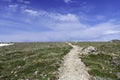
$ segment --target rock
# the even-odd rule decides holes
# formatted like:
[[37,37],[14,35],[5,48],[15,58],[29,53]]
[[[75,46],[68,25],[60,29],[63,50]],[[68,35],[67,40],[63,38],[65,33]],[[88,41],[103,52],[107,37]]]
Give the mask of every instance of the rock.
[[114,59],[112,62],[118,66],[120,66],[120,60],[118,59]]
[[83,49],[82,53],[85,54],[99,54],[97,52],[97,48],[93,47],[94,46],[90,46],[88,47],[84,49]]
[[25,59],[27,58],[23,58],[23,61],[27,60]]
[[120,72],[119,72],[116,74],[118,79],[120,79]]
[[23,67],[21,66],[16,67],[19,69]]
[[11,73],[14,73],[14,71],[11,71]]
[[15,77],[19,76],[17,75],[16,73]]
[[108,78],[104,78],[97,76],[92,78],[94,79],[92,80],[112,80],[114,79]]
[[39,71],[35,71],[34,74],[37,75]]

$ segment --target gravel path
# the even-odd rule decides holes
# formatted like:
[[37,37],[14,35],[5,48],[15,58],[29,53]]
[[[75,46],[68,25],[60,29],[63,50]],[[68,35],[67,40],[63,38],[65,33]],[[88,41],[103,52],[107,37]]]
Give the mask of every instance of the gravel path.
[[83,63],[79,57],[80,53],[80,51],[83,49],[75,45],[73,45],[70,43],[68,43],[69,45],[73,47],[73,49],[71,49],[71,50],[64,58],[64,60],[60,68],[59,69],[59,79],[57,80],[90,80],[90,76],[87,71],[86,68],[85,64]]

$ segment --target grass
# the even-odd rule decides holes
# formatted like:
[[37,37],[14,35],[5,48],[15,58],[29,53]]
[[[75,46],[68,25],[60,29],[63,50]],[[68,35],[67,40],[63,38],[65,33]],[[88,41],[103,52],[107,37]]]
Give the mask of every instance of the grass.
[[1,47],[0,50],[0,80],[20,80],[24,79],[35,80],[35,79],[42,80],[56,80],[58,75],[57,71],[60,66],[61,61],[64,55],[68,53],[71,48],[71,47],[67,45],[64,43],[16,43],[13,45],[5,47]]
[[[32,80],[38,79],[36,80],[56,80],[58,77],[58,73],[57,73],[59,66],[60,68],[61,61],[64,55],[65,55],[70,51],[71,47],[64,43],[56,43],[58,42],[50,43],[41,43],[37,42],[35,43],[16,43],[13,45],[4,47],[0,47],[0,80],[23,80],[27,79]],[[83,47],[93,46],[97,48],[100,54],[96,55],[91,54],[87,55],[83,55],[81,58],[82,60],[86,65],[89,69],[88,71],[90,75],[94,76],[95,77],[100,77],[106,79],[118,80],[116,74],[116,73],[120,72],[120,42],[82,42],[74,43],[74,42],[72,43],[80,46]]]
[[99,53],[101,54],[95,55],[91,54],[87,55],[84,55],[81,57],[83,62],[84,62],[89,69],[89,71],[88,71],[90,75],[95,76],[93,77],[98,77],[98,76],[102,78],[107,79],[109,78],[113,80],[118,80],[117,76],[116,75],[119,71],[120,73],[120,42],[80,42],[76,43],[73,43],[83,47],[93,46],[97,48]]

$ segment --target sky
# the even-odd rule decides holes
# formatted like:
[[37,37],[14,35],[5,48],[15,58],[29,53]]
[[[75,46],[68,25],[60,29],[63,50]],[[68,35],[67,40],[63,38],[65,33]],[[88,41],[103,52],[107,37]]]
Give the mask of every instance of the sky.
[[114,39],[120,39],[120,0],[0,0],[0,42],[34,42],[46,42],[73,41],[108,41]]

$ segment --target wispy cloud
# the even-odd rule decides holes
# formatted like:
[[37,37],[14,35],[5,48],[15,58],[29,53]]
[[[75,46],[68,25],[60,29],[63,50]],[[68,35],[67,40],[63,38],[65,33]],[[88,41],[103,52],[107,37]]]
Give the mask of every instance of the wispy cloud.
[[[31,21],[31,24],[23,25],[21,26],[24,26],[24,30],[26,28],[28,28],[29,31],[30,26],[32,30],[32,27],[35,32],[34,32],[22,30],[18,32],[18,30],[14,30],[14,34],[10,35],[6,34],[8,35],[0,35],[0,39],[2,40],[13,41],[71,41],[69,40],[73,41],[77,41],[81,40],[84,41],[89,40],[87,41],[97,40],[95,41],[108,40],[118,38],[120,38],[118,35],[120,35],[120,30],[119,32],[120,28],[119,27],[120,25],[113,22],[109,21],[102,23],[100,23],[94,26],[87,25],[82,23],[79,21],[80,22],[75,22],[76,20],[71,22],[61,21],[59,21],[53,18],[45,17],[44,16],[45,20],[44,22],[44,20],[40,18],[36,18],[38,22],[34,21],[36,22]],[[42,31],[39,30],[42,28],[43,28],[43,26],[47,28],[50,28],[50,30]],[[13,26],[17,25],[16,26],[20,24],[16,24]],[[38,29],[38,31],[35,30]],[[20,25],[19,27],[21,27]],[[34,25],[34,29],[33,27]]]
[[56,14],[51,17],[55,18],[56,20],[67,21],[78,21],[78,17],[76,15],[68,13],[69,14],[64,15],[60,14]]
[[[9,5],[7,9],[11,10],[11,12],[7,12],[3,14],[5,15],[6,17],[8,13],[11,13],[8,18],[0,16],[1,17],[3,17],[0,20],[0,31],[2,31],[6,29],[8,30],[7,33],[1,34],[0,35],[0,40],[5,41],[67,41],[90,40],[99,40],[97,41],[104,40],[108,40],[112,39],[119,38],[120,32],[120,27],[119,29],[120,24],[118,24],[119,22],[112,19],[108,20],[104,22],[100,22],[91,26],[90,24],[86,24],[81,22],[83,19],[83,18],[87,18],[88,21],[92,19],[90,18],[85,17],[81,18],[82,15],[78,15],[73,13],[64,13],[52,12],[39,9],[40,10],[31,9],[23,5],[14,4],[16,5],[14,5]],[[98,16],[94,17],[94,20],[100,20],[105,19],[105,17],[101,15],[96,15]],[[15,10],[18,14],[18,11],[20,15],[17,16],[17,14],[11,14],[15,12]],[[22,1],[24,0],[20,0]]]
[[30,1],[28,0],[17,0],[18,2],[26,4],[30,4]]
[[38,11],[27,9],[25,9],[25,12],[29,14],[28,15],[36,16],[40,15]]
[[73,0],[64,0],[65,3],[68,3],[72,1]]
[[103,33],[109,35],[114,34],[120,34],[120,31],[118,30],[108,30]]
[[37,10],[39,11],[30,9],[25,9],[24,12],[29,13],[26,15],[36,16],[40,16],[38,17],[42,16],[51,18],[55,20],[66,22],[79,22],[79,19],[77,15],[69,13],[67,14],[54,13],[45,11],[43,10]]
[[8,8],[9,10],[15,12],[17,10],[18,6],[18,4],[13,4],[15,5],[9,5]]

